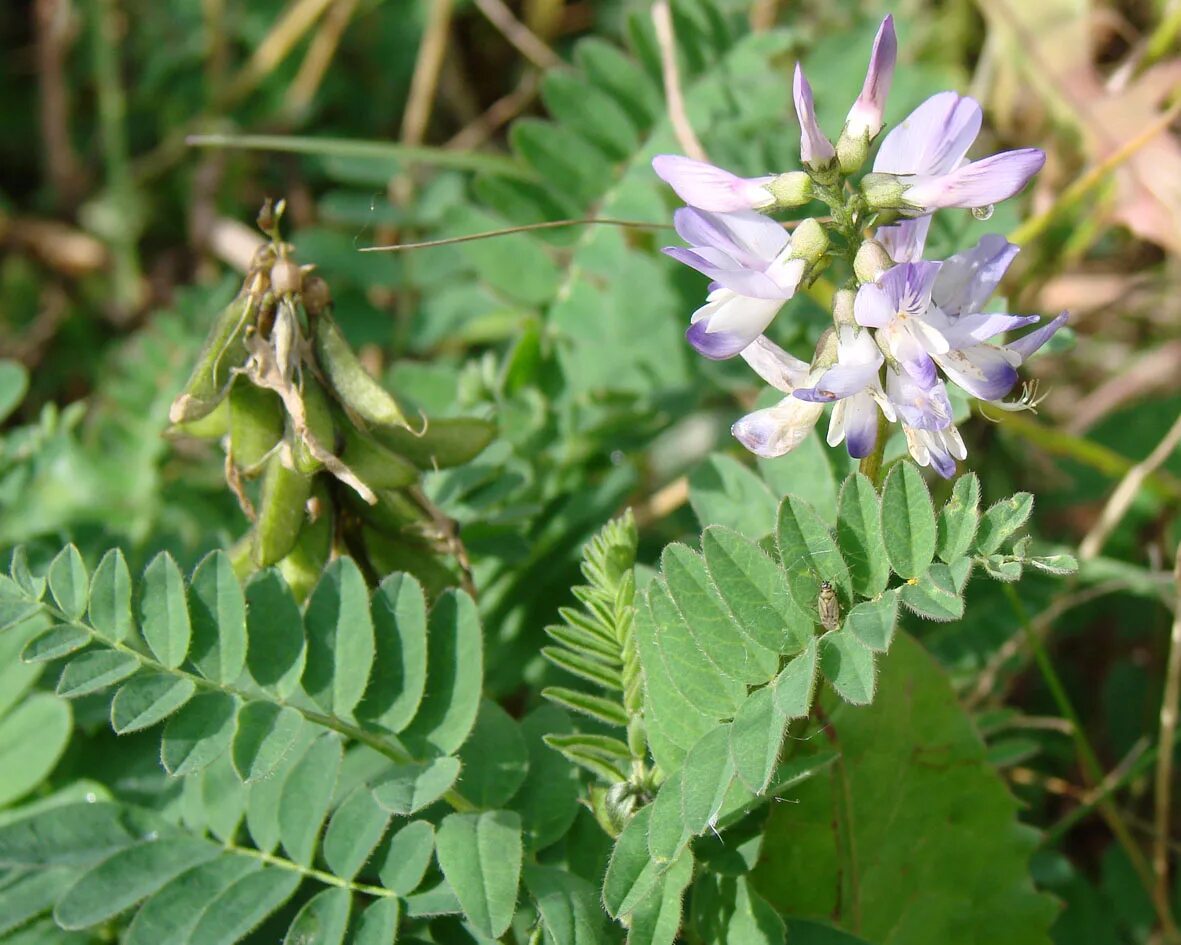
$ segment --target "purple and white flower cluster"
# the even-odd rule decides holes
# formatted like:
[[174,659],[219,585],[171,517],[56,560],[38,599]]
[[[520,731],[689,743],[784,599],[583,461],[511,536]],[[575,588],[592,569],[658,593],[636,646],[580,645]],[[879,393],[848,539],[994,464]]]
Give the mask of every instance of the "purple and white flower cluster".
[[[953,421],[947,381],[976,398],[1010,408],[1024,406],[1002,402],[1018,382],[1017,368],[1050,338],[1066,320],[1065,312],[1014,341],[997,342],[1004,333],[1039,323],[1040,317],[985,312],[986,304],[1018,250],[1000,235],[984,236],[974,248],[939,262],[922,260],[931,213],[942,208],[984,208],[1015,195],[1043,167],[1044,153],[1028,147],[969,162],[966,157],[981,128],[982,110],[975,100],[949,91],[933,95],[884,137],[872,168],[853,190],[846,179],[862,167],[873,139],[880,133],[897,50],[892,18],[886,16],[876,36],[863,88],[835,145],[816,123],[811,86],[797,65],[794,88],[804,170],[748,179],[683,156],[661,155],[653,160],[654,169],[688,205],[674,214],[675,228],[688,247],[667,247],[664,252],[711,278],[706,303],[693,314],[686,338],[703,355],[717,360],[741,355],[762,378],[787,396],[777,405],[751,413],[734,424],[733,433],[752,453],[773,458],[799,445],[831,402],[828,443],[845,443],[852,457],[870,456],[877,445],[879,418],[900,423],[915,461],[951,478],[966,449]],[[825,334],[810,364],[795,358],[763,336],[779,310],[825,262],[830,248],[826,227],[809,218],[790,232],[766,213],[804,204],[817,197],[833,208],[833,225],[855,259],[853,287],[834,293],[833,329]]]

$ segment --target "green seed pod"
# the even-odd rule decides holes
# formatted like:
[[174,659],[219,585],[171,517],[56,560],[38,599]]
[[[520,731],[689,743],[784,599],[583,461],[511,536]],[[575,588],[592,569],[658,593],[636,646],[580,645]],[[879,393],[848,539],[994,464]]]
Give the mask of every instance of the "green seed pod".
[[343,423],[344,447],[340,457],[357,477],[372,489],[400,489],[418,482],[420,474],[419,469],[407,460],[378,443],[370,434],[358,431],[351,424]]
[[379,442],[425,470],[450,468],[468,463],[484,450],[495,436],[497,427],[493,422],[477,418],[460,418],[426,420],[421,433],[402,427],[375,428],[374,435]]
[[273,391],[256,386],[243,377],[234,384],[229,395],[230,419],[230,456],[235,465],[250,476],[275,448],[283,437],[284,429],[284,414],[280,398]]
[[415,503],[410,499],[405,490],[377,490],[378,502],[371,506],[354,493],[346,493],[346,499],[353,510],[368,525],[388,536],[398,536],[409,527],[420,527],[429,521],[429,516]]
[[320,484],[314,491],[308,504],[317,506],[317,516],[302,528],[292,551],[278,563],[278,568],[298,601],[302,603],[307,597],[318,580],[331,552],[333,528],[332,506],[325,488]]
[[188,382],[170,407],[169,420],[173,423],[189,422],[203,418],[212,412],[227,394],[232,377],[232,369],[241,366],[246,357],[246,351],[242,343],[244,332],[251,313],[251,294],[243,292],[223,310],[212,328]]
[[[335,452],[336,448],[335,426],[328,396],[321,385],[308,372],[304,372],[302,394],[307,431],[318,447],[329,452]],[[322,468],[322,463],[313,453],[302,438],[296,435],[293,450],[293,461],[297,470],[307,473],[313,473]]]
[[306,504],[311,492],[312,478],[290,468],[283,462],[286,449],[281,449],[267,461],[259,515],[256,523],[253,553],[254,563],[261,568],[273,565],[288,555],[295,545],[301,529],[306,521]]
[[408,423],[394,397],[379,384],[365,369],[327,312],[323,312],[315,320],[314,344],[318,361],[339,401],[364,420],[377,425],[407,427]]
[[230,424],[230,415],[229,402],[228,398],[222,400],[211,412],[199,419],[187,422],[172,424],[165,433],[170,436],[181,436],[209,440],[216,440],[222,438],[229,432]]

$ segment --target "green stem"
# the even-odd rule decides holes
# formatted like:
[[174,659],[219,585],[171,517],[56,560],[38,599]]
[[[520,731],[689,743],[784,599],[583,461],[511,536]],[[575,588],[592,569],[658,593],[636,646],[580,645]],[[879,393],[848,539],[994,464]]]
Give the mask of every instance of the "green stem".
[[884,453],[890,430],[890,424],[879,410],[877,436],[873,451],[860,462],[859,471],[870,479],[876,490],[880,488],[882,473],[882,465]]
[[324,871],[302,865],[290,860],[248,847],[242,847],[232,843],[226,843],[223,848],[229,853],[249,857],[275,867],[297,873],[306,878],[313,879],[322,883],[358,893],[385,898],[397,898],[396,894],[382,887],[346,880]]

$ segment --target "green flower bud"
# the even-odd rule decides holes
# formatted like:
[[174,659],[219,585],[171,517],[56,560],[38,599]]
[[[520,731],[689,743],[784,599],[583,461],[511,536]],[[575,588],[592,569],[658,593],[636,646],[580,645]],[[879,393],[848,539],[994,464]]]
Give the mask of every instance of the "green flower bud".
[[902,197],[907,188],[895,174],[871,173],[861,179],[861,188],[869,208],[875,210],[902,209],[909,206]]
[[810,265],[815,265],[827,251],[829,244],[827,233],[822,225],[814,219],[808,218],[799,223],[792,233],[790,258],[806,260]]
[[863,165],[868,156],[870,140],[868,134],[850,135],[847,126],[837,141],[836,148],[838,162],[843,174],[848,175],[856,173]]
[[841,325],[851,325],[855,323],[854,308],[855,292],[848,289],[840,289],[835,292],[833,298],[833,315],[834,323]]
[[874,283],[887,270],[893,266],[894,262],[881,244],[873,240],[863,242],[856,255],[854,261],[854,271],[857,278],[861,283]]
[[801,206],[809,202],[813,196],[813,186],[811,178],[805,171],[795,171],[780,174],[764,187],[772,194],[775,200],[773,208],[787,208]]

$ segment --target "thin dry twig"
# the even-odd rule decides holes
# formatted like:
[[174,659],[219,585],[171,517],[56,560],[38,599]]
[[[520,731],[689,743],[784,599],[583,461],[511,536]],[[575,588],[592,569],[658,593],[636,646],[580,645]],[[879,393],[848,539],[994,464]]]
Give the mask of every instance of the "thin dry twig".
[[1159,743],[1162,747],[1157,759],[1155,786],[1153,869],[1157,883],[1156,896],[1163,901],[1169,900],[1168,871],[1168,840],[1170,832],[1173,762],[1174,753],[1171,749],[1177,728],[1179,703],[1181,703],[1181,548],[1175,560],[1174,576],[1176,581],[1179,607],[1175,614],[1171,629],[1169,651],[1166,667],[1165,686],[1160,712],[1160,726]]
[[481,146],[501,127],[513,119],[527,108],[537,96],[540,85],[540,72],[530,68],[522,76],[515,88],[488,107],[485,111],[446,142],[445,148],[457,150],[469,150]]
[[1079,546],[1079,560],[1086,561],[1097,556],[1106,540],[1124,517],[1148,476],[1157,470],[1166,461],[1181,442],[1181,414],[1147,458],[1129,469],[1112,494],[1095,524]]
[[452,0],[436,0],[429,7],[429,14],[417,55],[413,77],[406,108],[403,115],[401,134],[401,143],[415,145],[422,143],[434,104],[439,75],[447,47],[453,6]]
[[664,518],[686,503],[689,497],[689,484],[687,476],[680,476],[660,489],[641,504],[633,508],[637,525],[642,527]]
[[651,14],[661,55],[663,82],[668,116],[681,149],[688,156],[701,161],[707,161],[706,154],[689,121],[682,92],[676,56],[676,39],[668,0],[654,0],[651,10]]
[[230,101],[238,100],[251,92],[259,81],[271,73],[287,56],[299,40],[311,29],[333,0],[293,0],[260,44],[256,46],[253,54],[247,63],[228,85],[224,98]]
[[527,59],[540,69],[545,70],[563,65],[561,58],[519,20],[513,14],[502,0],[475,0],[475,5],[490,23]]
[[84,177],[81,163],[72,144],[69,126],[69,88],[66,78],[66,54],[71,41],[72,28],[69,4],[61,0],[38,0],[34,5],[34,20],[37,36],[36,54],[40,99],[40,124],[46,175],[63,204],[71,205],[82,196]]
[[753,0],[748,19],[752,30],[756,32],[766,31],[775,25],[778,14],[779,0]]
[[295,116],[302,115],[310,105],[322,82],[357,7],[359,0],[337,0],[325,15],[321,28],[315,32],[296,76],[286,93],[284,107],[288,115]]

